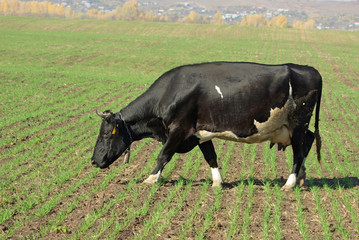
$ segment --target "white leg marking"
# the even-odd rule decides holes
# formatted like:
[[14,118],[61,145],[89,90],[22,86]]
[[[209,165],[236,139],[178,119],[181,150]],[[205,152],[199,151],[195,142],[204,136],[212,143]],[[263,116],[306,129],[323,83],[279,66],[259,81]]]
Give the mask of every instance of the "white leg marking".
[[297,178],[295,173],[292,173],[288,178],[285,185],[283,186],[283,190],[289,190],[295,187]]
[[211,168],[212,175],[213,181],[213,185],[212,185],[213,187],[217,187],[221,186],[222,182],[222,178],[218,168]]
[[150,175],[145,181],[144,179],[144,183],[148,184],[152,184],[157,183],[160,177],[161,171],[158,172],[158,173],[154,175]]
[[216,84],[215,87],[215,88],[220,95],[223,100],[223,95],[220,89]]

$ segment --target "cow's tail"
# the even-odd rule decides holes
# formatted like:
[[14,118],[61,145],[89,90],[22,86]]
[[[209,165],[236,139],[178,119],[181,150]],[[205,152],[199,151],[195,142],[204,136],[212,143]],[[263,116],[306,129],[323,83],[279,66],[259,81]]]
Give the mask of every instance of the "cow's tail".
[[320,80],[321,82],[316,105],[315,118],[315,131],[316,147],[317,157],[319,164],[321,161],[321,146],[322,144],[320,135],[319,130],[319,116],[321,99],[322,91],[322,80],[320,76]]

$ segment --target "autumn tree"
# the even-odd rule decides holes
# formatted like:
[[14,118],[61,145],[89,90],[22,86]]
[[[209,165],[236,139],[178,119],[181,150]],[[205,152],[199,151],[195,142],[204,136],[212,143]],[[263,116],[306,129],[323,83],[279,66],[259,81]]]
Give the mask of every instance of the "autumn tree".
[[168,16],[166,16],[162,15],[159,20],[159,21],[164,22],[169,22],[169,20]]
[[9,7],[11,15],[17,15],[17,13],[20,7],[20,3],[21,5],[20,1],[16,0],[11,0],[10,3]]
[[315,21],[313,19],[309,19],[308,21],[304,23],[304,28],[307,29],[315,29]]
[[209,16],[205,15],[202,19],[202,23],[205,24],[209,24],[210,23],[210,19]]
[[0,13],[1,13],[6,16],[9,15],[9,11],[8,13],[9,8],[9,4],[7,0],[2,0],[0,3]]
[[50,2],[48,2],[48,14],[51,18],[52,17],[56,16],[56,5]]
[[223,18],[220,12],[218,10],[217,12],[213,17],[213,24],[219,25],[223,25],[224,23]]
[[270,22],[269,23],[270,27],[271,26],[277,27],[284,28],[288,27],[288,23],[287,18],[283,15],[279,15],[279,16],[272,18]]
[[139,12],[138,8],[138,4],[136,0],[131,0],[126,2],[125,2],[121,10],[121,19],[124,20],[137,20],[140,12]]
[[39,2],[39,6],[41,14],[41,17],[48,17],[48,15],[47,2],[45,1],[43,2]]
[[303,29],[303,22],[302,21],[294,20],[292,26],[293,28],[302,29]]
[[116,6],[116,9],[109,13],[107,16],[111,17],[112,20],[121,20],[121,17],[122,7],[118,6],[117,8]]
[[250,26],[254,26],[258,27],[265,26],[265,18],[264,20],[263,14],[258,14],[252,15],[250,14],[249,16],[248,23]]
[[17,15],[17,13],[20,7],[19,6],[19,1],[15,0],[2,0],[0,4],[0,11],[3,15],[8,16]]
[[72,10],[70,6],[67,6],[65,9],[65,18],[75,18],[75,14]]
[[93,19],[97,19],[98,14],[98,10],[96,9],[91,9],[87,11],[86,14],[87,18]]
[[248,24],[247,17],[245,17],[240,21],[242,22],[238,25],[243,26],[248,26]]
[[[110,20],[138,20],[155,22],[153,21],[161,21],[168,22],[168,16],[159,16],[150,12],[143,12],[138,9],[138,4],[136,0],[130,0],[124,3],[123,7],[117,7],[114,11],[105,13],[97,9],[90,9],[85,13],[72,11],[71,7],[57,4],[47,1],[30,1],[8,0],[0,0],[0,14],[8,16],[25,16],[48,17],[73,18],[87,18],[103,20],[103,19]],[[270,21],[264,18],[262,14],[249,14],[241,20],[240,26],[272,26],[284,28],[288,26],[287,18],[282,15],[272,18]],[[212,23],[207,15],[203,17],[192,10],[189,15],[178,21],[189,23],[206,24]],[[315,29],[315,21],[310,18],[307,22],[303,23],[300,21],[294,21],[292,27],[296,28]],[[213,17],[212,22],[213,24],[220,25],[224,24],[222,16],[220,12],[217,12]]]
[[56,16],[61,18],[62,16],[62,19],[65,15],[65,9],[64,5],[60,4],[62,5],[57,5],[56,8]]
[[262,14],[249,14],[243,18],[240,24],[242,26],[253,26],[257,27],[266,26],[266,21],[263,16]]
[[144,20],[144,21],[153,22],[159,21],[159,17],[151,12],[147,12],[143,15],[145,16],[140,18]]
[[189,15],[183,19],[184,22],[189,23],[197,23],[197,24],[201,23],[201,16],[194,11],[191,11]]

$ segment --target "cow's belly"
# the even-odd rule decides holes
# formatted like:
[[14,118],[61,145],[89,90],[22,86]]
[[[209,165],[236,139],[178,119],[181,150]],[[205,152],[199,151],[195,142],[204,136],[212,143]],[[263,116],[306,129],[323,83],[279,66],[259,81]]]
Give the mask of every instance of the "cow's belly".
[[233,141],[247,143],[251,144],[254,143],[258,143],[266,141],[270,141],[273,143],[280,143],[284,146],[287,146],[291,144],[291,133],[286,126],[282,126],[281,128],[277,129],[272,132],[268,133],[260,132],[247,137],[239,137],[231,131],[217,132],[211,132],[204,130],[197,131],[195,134],[196,137],[199,138],[200,143],[208,141],[214,138],[216,138]]
[[[285,105],[281,108],[270,109],[270,116],[267,121],[263,122],[259,122],[253,119],[253,125],[257,128],[257,133],[246,137],[239,137],[232,131],[212,132],[205,130],[198,130],[195,134],[195,136],[200,139],[200,143],[208,141],[213,138],[217,138],[239,142],[250,143],[258,143],[266,141],[270,141],[273,143],[280,143],[284,146],[287,146],[291,144],[291,139],[295,123],[291,122],[289,117],[291,113],[295,109],[295,105],[290,93],[290,96]],[[231,127],[235,129],[235,126]]]

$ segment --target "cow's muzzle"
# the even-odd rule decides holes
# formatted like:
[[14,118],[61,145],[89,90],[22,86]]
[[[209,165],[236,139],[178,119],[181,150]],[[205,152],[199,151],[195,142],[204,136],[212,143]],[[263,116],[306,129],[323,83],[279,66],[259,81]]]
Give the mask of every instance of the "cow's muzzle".
[[91,162],[92,166],[96,167],[100,167],[98,165],[93,158],[91,158]]

